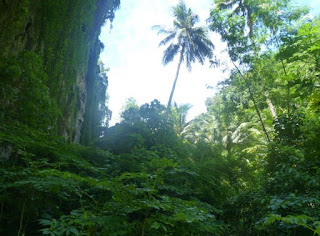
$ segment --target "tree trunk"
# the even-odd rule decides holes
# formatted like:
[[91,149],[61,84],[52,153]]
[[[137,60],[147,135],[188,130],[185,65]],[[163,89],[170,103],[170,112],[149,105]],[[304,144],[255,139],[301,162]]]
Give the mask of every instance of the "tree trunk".
[[261,124],[263,131],[266,137],[267,142],[270,143],[270,139],[264,123],[256,102],[252,92],[249,84],[244,76],[241,72],[240,70],[234,62],[234,61],[231,60],[234,66],[237,70],[240,75],[243,79],[247,88],[248,88],[249,94],[251,99],[254,104],[254,107],[259,118],[259,120]]
[[254,55],[254,56],[256,59],[258,55],[258,51],[255,40],[254,39],[254,35],[253,20],[251,11],[248,8],[247,12],[248,16],[247,18],[248,24],[247,22],[249,29],[249,36],[251,43]]
[[245,83],[249,91],[249,95],[250,95],[252,101],[253,101],[256,112],[259,118],[260,122],[262,126],[262,128],[266,137],[267,142],[270,143],[270,139],[268,133],[266,129],[259,110],[257,106],[257,104],[254,97],[250,87],[245,78],[243,77],[245,81]]
[[[288,79],[287,84],[287,108],[288,118],[290,115],[290,83]],[[276,30],[273,28],[272,27],[272,31],[274,35],[278,48],[278,49],[280,53],[280,49],[281,47],[279,40],[280,41],[276,34]],[[283,70],[286,77],[287,77],[287,73],[286,68],[284,62],[282,58],[280,58]]]
[[179,74],[181,64],[183,60],[183,57],[184,47],[183,47],[180,53],[180,57],[177,69],[175,78],[172,89],[170,95],[167,107],[166,113],[166,117],[167,119],[170,112],[170,109],[172,101],[173,95],[176,85]]
[[269,92],[267,91],[265,91],[266,100],[269,107],[271,113],[274,120],[277,120],[277,115],[275,109],[271,100],[269,96]]
[[20,219],[19,228],[17,236],[20,236],[22,234],[23,222],[24,215],[26,203],[27,198],[25,197],[21,212]]

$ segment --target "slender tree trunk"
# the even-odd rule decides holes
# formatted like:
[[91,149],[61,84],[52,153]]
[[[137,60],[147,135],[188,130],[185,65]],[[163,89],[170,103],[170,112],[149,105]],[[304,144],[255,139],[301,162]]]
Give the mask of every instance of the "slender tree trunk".
[[27,201],[26,196],[22,207],[20,218],[19,230],[17,236],[20,236],[22,234],[23,222],[24,213],[26,204],[26,199]]
[[265,127],[264,123],[262,119],[262,117],[258,108],[254,97],[250,87],[246,80],[245,81],[245,82],[249,91],[250,96],[254,104],[255,109],[259,118],[261,124],[268,143],[270,142],[270,139]]
[[181,63],[182,65],[183,57],[184,47],[183,47],[180,53],[180,57],[177,69],[175,78],[172,89],[170,95],[167,107],[166,113],[166,117],[167,119],[170,112],[170,109],[172,101],[173,96],[177,81],[179,74]]
[[274,120],[277,120],[277,115],[275,109],[271,100],[269,96],[269,92],[267,91],[265,91],[265,94],[267,102],[268,105],[271,113]]
[[254,33],[253,20],[251,11],[248,8],[247,12],[248,16],[247,18],[249,30],[249,36],[252,46],[254,54],[254,56],[256,59],[258,55],[258,51],[255,40],[254,39]]
[[267,142],[269,143],[270,141],[270,139],[265,127],[264,122],[263,122],[261,114],[256,103],[255,99],[251,90],[250,86],[247,81],[243,74],[242,74],[240,70],[232,60],[231,60],[233,64],[242,78],[244,79],[246,86],[248,89],[251,100],[253,101],[256,112],[259,118],[259,120],[261,124],[263,131],[266,137]]
[[[248,8],[248,17],[249,33],[250,41],[251,41],[254,53],[254,57],[257,58],[258,56],[258,50],[256,44],[254,40],[254,34],[253,21],[251,13],[251,12]],[[267,91],[265,91],[265,94],[267,102],[268,105],[271,113],[274,120],[277,120],[277,116],[275,110],[275,109],[271,100],[269,96],[269,92]],[[286,74],[285,68],[282,60],[281,59],[282,64],[285,74]]]
[[[237,67],[233,61],[232,62],[233,64],[236,68],[244,80],[247,87],[248,88],[251,99],[253,101],[256,112],[258,116],[265,135],[266,137],[267,142],[270,142],[270,139],[265,127],[264,123],[261,116],[260,112],[258,108],[254,97],[250,87],[246,79],[242,74],[238,67]],[[249,32],[249,36],[252,46],[254,54],[254,58],[257,58],[258,56],[258,52],[256,44],[254,38],[253,17],[252,19],[251,11],[248,8],[248,20]],[[268,96],[267,98],[267,102],[271,110],[271,106],[272,108],[273,110],[270,112],[274,111],[272,114],[273,116],[275,113],[275,112],[273,105],[270,98]]]
[[[288,79],[287,84],[287,108],[288,118],[290,114],[290,84]],[[276,32],[274,28],[272,30],[277,44],[279,51],[280,49],[280,41],[276,34]],[[285,65],[283,60],[281,57],[280,61],[281,60],[282,67],[285,75],[287,78],[287,73]]]
[[145,230],[147,217],[146,215],[143,223],[143,224],[141,236],[144,236],[145,234]]

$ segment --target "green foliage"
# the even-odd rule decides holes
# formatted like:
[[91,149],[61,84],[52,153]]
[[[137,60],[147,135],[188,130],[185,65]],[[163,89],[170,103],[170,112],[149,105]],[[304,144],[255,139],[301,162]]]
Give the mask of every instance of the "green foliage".
[[207,30],[203,27],[197,27],[196,24],[199,20],[198,15],[194,14],[190,8],[185,5],[184,1],[180,1],[177,5],[172,8],[173,12],[173,15],[175,18],[173,22],[173,28],[168,29],[163,26],[158,25],[154,26],[154,29],[158,30],[158,34],[166,34],[167,36],[160,42],[159,46],[165,45],[169,43],[168,48],[164,51],[163,60],[163,64],[165,65],[172,61],[175,56],[180,52],[183,61],[185,61],[187,68],[191,71],[191,63],[195,62],[196,60],[203,64],[206,58],[212,59],[214,46],[209,39],[207,34]]
[[[280,222],[286,224],[296,225],[301,226],[310,230],[314,232],[313,236],[314,235],[320,235],[320,223],[319,221],[315,222],[314,221],[312,225],[309,224],[307,223],[313,220],[312,218],[305,215],[291,216],[282,217],[278,215],[270,214],[265,220],[264,225],[267,226],[272,224],[276,222]],[[314,226],[315,228],[315,229],[313,228]]]
[[[220,168],[215,166],[211,156],[214,152],[209,152],[198,165],[194,165],[197,155],[191,160],[190,155],[182,156],[189,147],[180,144],[172,126],[165,117],[165,107],[156,101],[139,107],[139,113],[133,116],[131,111],[124,112],[123,119],[119,126],[130,124],[131,128],[154,141],[145,140],[147,145],[119,151],[120,156],[99,149],[67,144],[60,138],[56,138],[17,123],[7,123],[1,127],[0,144],[2,157],[1,168],[1,187],[0,191],[1,217],[0,223],[3,235],[13,232],[32,234],[40,232],[45,235],[182,235],[188,234],[222,235],[225,230],[224,224],[217,217],[222,213],[214,205],[218,206],[223,197],[220,192],[223,188],[222,181],[218,180],[219,174],[211,178],[211,173]],[[103,138],[100,144],[102,148],[108,149]],[[122,147],[130,146],[129,143],[124,143]],[[171,134],[170,144],[165,138],[169,139]],[[210,185],[211,191],[206,193]],[[111,141],[112,136],[107,139]]]
[[0,60],[0,84],[1,90],[0,100],[1,104],[0,117],[5,120],[16,120],[35,128],[45,131],[49,131],[55,128],[58,116],[58,108],[54,100],[50,96],[49,90],[46,85],[48,77],[44,71],[42,59],[33,52],[23,52],[18,58],[14,57],[8,58],[2,57]]
[[[15,42],[0,41],[2,48],[0,63],[0,120],[0,235],[243,235],[320,235],[320,164],[319,73],[320,69],[319,38],[319,17],[314,19],[300,18],[307,12],[291,7],[287,0],[239,1],[216,1],[217,5],[211,12],[211,29],[221,34],[222,40],[227,42],[229,55],[237,68],[230,73],[229,78],[220,84],[220,88],[215,96],[207,100],[207,112],[189,122],[185,120],[189,105],[175,106],[170,117],[166,116],[166,108],[156,100],[139,108],[131,98],[122,112],[122,122],[108,129],[105,117],[111,115],[106,106],[107,71],[102,64],[96,65],[102,45],[97,41],[99,28],[104,20],[114,18],[113,12],[119,5],[119,1],[74,1],[48,1],[1,1],[0,6],[0,22],[4,22],[0,36],[2,40],[6,34]],[[70,139],[80,134],[75,132],[73,117],[78,116],[77,96],[81,96],[81,89],[75,87],[76,79],[84,75],[88,91],[81,141],[91,147],[67,143],[64,138],[54,136],[56,129]],[[175,27],[179,26],[178,21],[188,19],[193,23],[197,20],[181,2],[176,9]],[[179,48],[171,43],[172,54],[167,54],[169,62]],[[173,36],[169,35],[161,44],[171,41]],[[12,18],[11,22],[5,20],[16,13],[22,13]],[[173,32],[158,28],[164,33]]]
[[173,129],[173,122],[167,119],[165,115],[166,108],[156,100],[155,100],[149,104],[145,104],[139,108],[135,107],[132,107],[127,110],[123,111],[122,116],[123,121],[110,128],[105,131],[105,135],[99,142],[99,146],[105,149],[105,148],[115,153],[124,153],[129,152],[135,148],[141,148],[143,147],[149,149],[157,145],[164,145],[174,150],[179,147],[180,143]]
[[192,105],[190,104],[182,104],[178,105],[175,101],[173,106],[172,113],[172,114],[174,122],[174,128],[178,136],[182,136],[189,124],[189,122],[187,122],[187,116],[189,111],[192,107]]
[[[317,139],[319,132],[319,111],[318,70],[319,59],[318,40],[319,18],[309,19],[303,16],[307,11],[302,8],[293,8],[288,1],[216,1],[217,5],[211,12],[211,30],[220,33],[223,41],[227,42],[229,55],[235,67],[219,92],[207,102],[208,112],[194,120],[188,129],[189,133],[186,137],[193,143],[201,138],[210,143],[215,142],[223,150],[222,154],[227,158],[231,171],[227,171],[229,183],[234,188],[229,193],[223,209],[223,217],[226,224],[230,226],[229,232],[234,235],[310,235],[317,232],[319,217],[319,175],[319,143]],[[267,144],[263,139],[262,133],[267,133],[271,142]],[[259,125],[258,116],[264,128]]]
[[[63,135],[67,140],[79,142],[79,135],[82,123],[84,108],[81,104],[88,104],[87,108],[93,107],[96,112],[104,97],[101,93],[97,94],[95,88],[101,88],[101,77],[96,73],[101,44],[98,39],[101,27],[107,19],[111,21],[114,17],[114,12],[120,5],[120,0],[76,0],[55,2],[57,1],[18,1],[14,0],[0,2],[1,14],[0,20],[1,30],[0,36],[1,58],[1,65],[0,70],[1,80],[5,86],[13,86],[12,88],[8,87],[8,91],[1,91],[7,97],[10,93],[11,99],[20,101],[29,100],[28,105],[24,101],[22,112],[24,117],[28,117],[28,109],[31,115],[28,122],[22,121],[28,124],[33,120],[38,120],[34,116],[35,107],[52,106],[48,101],[58,107],[52,111],[47,119],[50,119],[50,126],[57,127],[55,134]],[[87,116],[89,124],[84,124],[84,133],[90,133],[87,143],[91,142],[97,135],[98,125],[103,122],[104,118],[96,116],[91,119]],[[37,84],[38,88],[29,90],[28,88],[35,88],[33,84],[19,83],[17,67],[21,69],[23,60],[33,61],[36,68],[30,68],[27,76],[23,70],[22,75]],[[5,111],[13,110],[17,116],[17,105],[6,102]],[[41,120],[44,115],[40,108],[39,112]],[[20,86],[24,86],[25,90],[19,92]],[[33,58],[24,56],[34,54]],[[93,113],[89,108],[88,114]],[[11,71],[6,70],[7,65]],[[6,82],[2,80],[5,75]],[[60,114],[58,118],[56,109]],[[41,95],[40,88],[44,91]],[[14,78],[12,82],[9,77]],[[21,119],[16,119],[21,122]]]

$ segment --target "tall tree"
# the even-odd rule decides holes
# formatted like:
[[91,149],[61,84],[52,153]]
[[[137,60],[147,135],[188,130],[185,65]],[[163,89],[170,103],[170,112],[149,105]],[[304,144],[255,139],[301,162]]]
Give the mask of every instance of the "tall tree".
[[185,5],[184,1],[180,1],[177,6],[173,7],[173,16],[176,18],[173,22],[173,28],[166,29],[168,28],[160,25],[156,25],[152,28],[158,30],[158,34],[166,34],[167,36],[160,42],[159,46],[170,44],[169,45],[164,52],[162,61],[165,66],[174,59],[176,55],[180,55],[177,69],[175,78],[170,95],[168,102],[166,115],[169,115],[173,95],[176,85],[179,74],[180,68],[183,61],[185,61],[186,67],[191,71],[191,64],[195,62],[196,60],[202,64],[203,64],[206,58],[210,59],[213,55],[214,46],[208,37],[207,30],[203,27],[198,27],[194,25],[199,21],[198,15],[194,14],[190,8]]
[[[223,41],[227,42],[229,56],[236,70],[244,81],[247,88],[250,94],[250,98],[253,102],[258,117],[267,140],[269,143],[270,140],[265,123],[263,120],[251,83],[260,79],[263,84],[265,79],[258,73],[253,73],[253,67],[259,59],[259,53],[263,52],[261,45],[266,46],[267,41],[271,42],[277,28],[285,22],[281,17],[279,11],[288,10],[287,4],[289,0],[276,0],[272,1],[268,0],[259,1],[241,0],[215,0],[216,6],[211,12],[211,30],[218,32],[221,36]],[[269,95],[268,87],[263,86],[266,102],[269,107],[270,111],[274,120],[277,120],[276,110]],[[288,21],[294,20],[295,17],[290,16],[285,19]],[[241,70],[240,64],[243,65]],[[288,102],[290,96],[288,94]]]

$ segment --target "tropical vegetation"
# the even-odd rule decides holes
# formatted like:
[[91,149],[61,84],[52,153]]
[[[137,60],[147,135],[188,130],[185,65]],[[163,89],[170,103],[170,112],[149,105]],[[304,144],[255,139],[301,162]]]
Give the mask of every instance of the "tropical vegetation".
[[[121,112],[121,122],[108,128],[111,111],[106,107],[108,79],[108,69],[97,59],[102,46],[98,39],[101,26],[106,19],[112,20],[120,1],[85,0],[63,1],[19,1],[13,0],[0,3],[0,84],[0,235],[229,235],[320,235],[320,16],[312,16],[305,8],[293,6],[289,0],[250,0],[237,1],[215,0],[207,24],[211,31],[217,33],[226,44],[231,64],[220,63],[221,67],[227,66],[231,71],[219,85],[219,91],[206,101],[207,111],[189,121],[185,118],[190,108],[189,104],[164,105],[156,100],[138,107],[135,98],[128,99]],[[184,38],[184,29],[178,30],[183,18],[195,23],[195,16],[183,1],[174,8],[177,28],[172,32],[159,27],[161,32],[169,33],[163,44],[171,42],[165,53],[167,63],[180,53],[178,72],[183,59],[187,66],[212,54],[201,54],[196,47]]]
[[165,66],[170,62],[179,54],[179,60],[174,82],[172,88],[169,98],[167,108],[167,116],[169,114],[173,96],[179,75],[180,69],[182,62],[185,62],[187,68],[191,70],[192,65],[196,60],[202,64],[203,64],[206,58],[212,59],[214,46],[208,36],[208,33],[205,27],[199,27],[195,25],[199,20],[199,16],[193,13],[191,9],[187,7],[183,1],[180,1],[177,6],[173,7],[173,15],[175,18],[173,22],[173,28],[167,28],[166,26],[156,25],[152,28],[158,30],[158,34],[164,34],[168,35],[159,43],[159,46],[170,45],[165,49],[162,61]]

